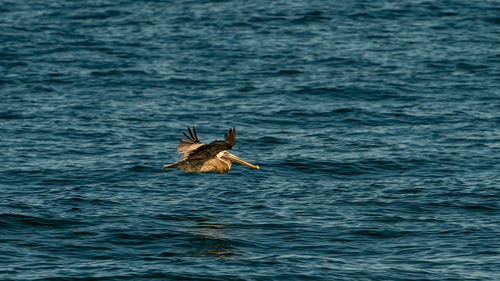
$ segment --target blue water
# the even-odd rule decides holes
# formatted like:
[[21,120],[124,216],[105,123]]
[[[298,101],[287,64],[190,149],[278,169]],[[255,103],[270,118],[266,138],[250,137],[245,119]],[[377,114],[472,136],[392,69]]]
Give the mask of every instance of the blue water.
[[[497,1],[137,1],[127,0],[69,1],[0,1],[0,280],[500,280],[500,7]],[[260,171],[235,164],[227,174],[193,174],[161,167],[178,159],[176,148],[183,131],[194,124],[203,143],[222,138],[229,128],[236,127],[237,137],[233,153],[261,167]]]

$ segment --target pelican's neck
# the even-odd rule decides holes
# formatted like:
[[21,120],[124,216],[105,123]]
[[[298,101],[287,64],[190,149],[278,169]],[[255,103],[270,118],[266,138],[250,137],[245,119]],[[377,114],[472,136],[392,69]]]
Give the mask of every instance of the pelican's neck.
[[230,159],[228,159],[224,157],[223,157],[226,152],[227,151],[222,151],[217,154],[217,158],[226,165],[227,165],[227,170],[229,170],[230,169],[232,164]]

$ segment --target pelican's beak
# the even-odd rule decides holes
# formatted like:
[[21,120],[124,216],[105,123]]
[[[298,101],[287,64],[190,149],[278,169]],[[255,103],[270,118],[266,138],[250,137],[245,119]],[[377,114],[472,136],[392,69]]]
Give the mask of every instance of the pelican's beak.
[[260,169],[260,167],[256,165],[254,165],[238,157],[237,156],[226,151],[225,152],[223,157],[225,157],[235,162],[236,163],[250,167],[258,169]]

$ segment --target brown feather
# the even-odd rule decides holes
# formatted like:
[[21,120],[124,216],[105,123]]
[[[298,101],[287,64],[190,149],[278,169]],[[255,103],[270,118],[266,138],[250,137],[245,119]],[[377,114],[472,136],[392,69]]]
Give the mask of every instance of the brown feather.
[[199,141],[195,127],[193,125],[193,129],[194,135],[195,140],[199,142]]
[[189,135],[183,132],[184,136],[188,139],[181,139],[177,150],[182,156],[180,160],[181,161],[187,159],[189,155],[190,154],[201,146],[203,146],[203,145],[199,140],[194,126],[193,125],[193,130],[192,132],[189,126],[188,127],[188,131]]
[[[193,142],[200,142],[197,136],[197,134],[194,126],[193,125],[193,130],[192,132],[189,126],[188,127],[188,131],[189,135],[184,132],[183,133],[185,137]],[[194,135],[193,133],[194,131]]]
[[231,130],[230,128],[228,133],[224,135],[226,143],[232,146],[235,144],[235,128],[232,128]]

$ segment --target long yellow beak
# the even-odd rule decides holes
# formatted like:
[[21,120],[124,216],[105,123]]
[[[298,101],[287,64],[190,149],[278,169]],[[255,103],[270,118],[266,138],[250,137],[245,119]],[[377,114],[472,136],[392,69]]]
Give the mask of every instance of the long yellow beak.
[[237,156],[226,151],[222,157],[224,157],[233,161],[236,163],[250,167],[258,169],[260,169],[260,167],[256,165],[254,165],[242,159]]

